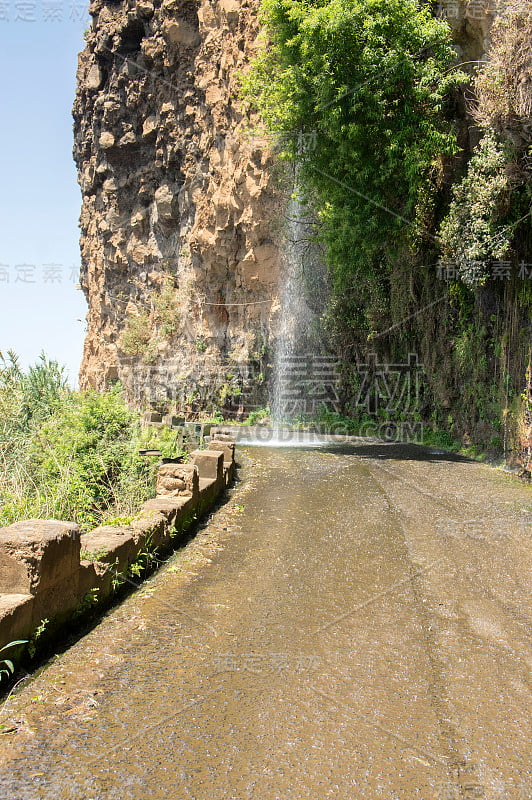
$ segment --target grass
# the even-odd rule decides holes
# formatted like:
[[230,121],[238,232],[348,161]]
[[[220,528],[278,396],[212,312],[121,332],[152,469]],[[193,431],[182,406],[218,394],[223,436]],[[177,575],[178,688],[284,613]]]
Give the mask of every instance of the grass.
[[28,518],[57,519],[76,521],[84,531],[117,518],[130,518],[136,514],[140,503],[154,494],[156,459],[141,457],[138,452],[142,447],[160,449],[167,456],[179,455],[175,433],[166,428],[142,430],[139,415],[129,409],[119,385],[104,393],[71,391],[68,387],[63,369],[42,355],[39,364],[23,372],[15,353],[9,352],[6,357],[0,353],[0,526]]

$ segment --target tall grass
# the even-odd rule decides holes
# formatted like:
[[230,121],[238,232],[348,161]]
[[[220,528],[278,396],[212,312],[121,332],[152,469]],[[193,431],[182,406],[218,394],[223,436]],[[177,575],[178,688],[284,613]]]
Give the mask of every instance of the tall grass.
[[22,519],[34,518],[74,520],[85,530],[114,517],[133,515],[141,502],[153,493],[155,467],[137,454],[143,440],[138,416],[128,408],[119,386],[105,393],[70,391],[63,368],[43,354],[38,364],[23,372],[16,354],[8,352],[6,357],[0,353],[0,526]]
[[[42,354],[39,363],[24,373],[21,369],[17,355],[10,350],[5,357],[0,351],[0,496],[3,506],[7,500],[12,503],[17,501],[23,506],[27,501],[26,490],[31,488],[35,489],[31,466],[30,447],[33,436],[39,425],[57,409],[67,390],[67,382],[63,371],[56,362],[50,361]],[[0,519],[5,519],[2,509]]]

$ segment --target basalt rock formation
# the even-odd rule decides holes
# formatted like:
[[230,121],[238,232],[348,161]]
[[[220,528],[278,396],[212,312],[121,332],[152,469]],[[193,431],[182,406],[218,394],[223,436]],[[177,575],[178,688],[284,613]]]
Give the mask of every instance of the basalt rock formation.
[[[257,0],[93,0],[89,9],[93,19],[79,63],[75,118],[75,155],[83,198],[81,218],[82,287],[89,303],[88,330],[80,380],[81,386],[101,388],[120,379],[132,404],[162,411],[204,411],[214,407],[232,412],[267,402],[273,346],[282,329],[281,304],[287,309],[286,298],[298,252],[298,214],[294,217],[290,178],[275,159],[271,139],[256,132],[257,123],[240,97],[239,78],[258,48]],[[441,291],[431,278],[430,291],[422,288],[419,301],[433,311],[426,330],[414,312],[412,338],[431,381],[428,420],[438,410],[438,424],[448,424],[464,442],[497,440],[492,386],[496,371],[475,369],[467,376],[469,397],[462,403],[463,379],[454,375],[453,348],[446,333],[448,306],[438,305],[430,292]],[[486,333],[472,362],[477,365],[505,362],[497,374],[507,374],[520,396],[528,374],[527,398],[520,404],[507,393],[503,424],[504,451],[517,453],[520,464],[530,464],[532,441],[530,379],[530,343],[521,341],[529,323],[512,284],[503,292],[496,287],[476,294],[474,332],[500,318],[492,336],[501,342],[499,357]],[[513,6],[508,0],[441,0],[432,4],[435,13],[447,19],[453,35],[458,62],[473,76],[490,51],[492,26],[498,12]],[[462,158],[453,180],[460,180],[481,135],[467,102],[456,106],[456,127]],[[302,326],[310,331],[309,316],[319,317],[324,309],[327,280],[313,284],[306,299],[309,315],[301,314]],[[400,348],[400,326],[393,325],[387,353],[381,353],[381,361]],[[403,297],[407,283],[400,280],[390,293]],[[480,383],[489,402],[473,402]],[[526,241],[515,256],[529,261]],[[461,344],[472,338],[466,329]],[[286,292],[278,285],[282,274]]]
[[93,20],[79,61],[77,94],[74,107],[76,160],[83,199],[81,218],[81,284],[89,303],[88,328],[80,380],[82,387],[102,388],[119,378],[132,403],[194,410],[212,403],[228,406],[260,401],[265,393],[272,331],[279,310],[278,290],[283,202],[272,165],[271,142],[259,133],[238,96],[239,75],[255,50],[258,31],[256,0],[124,0],[117,2],[94,0],[89,7]]
[[[255,121],[239,99],[239,77],[256,50],[259,28],[257,18],[258,0],[92,0],[89,10],[93,18],[79,62],[75,107],[75,154],[83,200],[81,216],[81,284],[89,304],[88,331],[80,377],[80,386],[102,388],[119,378],[132,404],[168,410],[196,411],[214,405],[228,409],[266,402],[273,343],[280,328],[279,272],[286,246],[287,197],[268,137],[255,133]],[[437,11],[448,20],[456,42],[458,59],[469,63],[484,56],[493,15],[490,3],[441,0]],[[321,286],[316,307],[308,312],[318,317],[323,309]]]

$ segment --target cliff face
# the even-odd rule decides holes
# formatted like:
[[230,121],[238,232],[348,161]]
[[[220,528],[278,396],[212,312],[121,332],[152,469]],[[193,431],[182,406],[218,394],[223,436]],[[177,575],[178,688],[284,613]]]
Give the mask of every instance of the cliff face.
[[[273,340],[280,326],[278,283],[286,202],[277,187],[269,140],[253,134],[253,123],[238,100],[238,76],[254,54],[258,31],[257,0],[125,0],[119,2],[93,0],[89,9],[93,19],[79,63],[77,95],[74,108],[76,160],[83,197],[81,220],[82,285],[89,304],[88,331],[80,377],[81,386],[101,388],[119,378],[133,403],[196,410],[211,404],[237,406],[243,398],[245,405],[266,402]],[[450,22],[461,61],[480,59],[485,51],[493,13],[491,2],[441,0],[436,11]]]
[[[308,272],[308,252],[303,269],[298,267],[298,218],[267,138],[253,134],[254,121],[238,99],[238,76],[256,52],[258,0],[94,0],[89,9],[94,19],[79,64],[75,108],[75,154],[83,197],[81,218],[82,284],[89,303],[88,330],[81,372],[81,386],[101,388],[119,378],[132,404],[195,412],[215,406],[230,410],[267,402],[273,344],[282,327],[281,295],[290,318],[294,307],[286,300],[307,293],[300,324],[307,331],[324,310],[327,287],[323,276],[303,290],[292,285],[300,272]],[[526,320],[513,284],[477,296],[471,326],[459,341],[463,375],[456,373],[456,357],[448,328],[452,310],[432,302],[440,289],[431,277],[429,287],[420,286],[418,302],[433,310],[434,324],[413,315],[412,339],[431,378],[431,413],[435,408],[464,440],[487,441],[495,435],[493,385],[507,373],[520,393],[529,359],[529,342],[522,341]],[[472,75],[489,50],[492,26],[498,10],[506,9],[507,0],[442,0],[433,4],[435,13],[449,21],[459,61]],[[458,139],[463,155],[462,173],[480,135],[464,103],[456,110]],[[525,464],[531,457],[530,396],[526,408],[508,409],[519,422],[514,449]],[[383,360],[402,350],[401,327],[394,331]],[[400,285],[390,288],[399,298],[406,285],[399,273]],[[472,364],[489,366],[467,372],[469,349]],[[493,352],[492,340],[501,340],[500,357]],[[461,402],[463,382],[468,383],[467,401]],[[516,256],[528,261],[526,245]],[[491,319],[497,317],[496,329],[490,331]],[[278,285],[282,273],[285,292]],[[478,398],[480,384],[486,397]]]
[[213,399],[217,404],[239,404],[242,390],[247,403],[264,400],[271,336],[279,309],[277,288],[280,258],[280,223],[284,205],[275,187],[268,139],[253,134],[252,124],[237,100],[237,77],[253,53],[257,35],[256,0],[184,0],[106,2],[95,0],[89,8],[94,21],[79,59],[77,95],[74,108],[76,160],[83,197],[81,220],[82,286],[89,304],[88,325],[80,384],[100,388],[118,377],[132,402],[196,409]]
[[490,33],[491,27],[497,13],[503,10],[512,0],[439,0],[436,4],[436,15],[446,20],[450,26],[458,55],[463,60],[469,59],[470,63],[464,65],[464,69],[469,66],[471,71],[475,61],[485,58],[490,44]]

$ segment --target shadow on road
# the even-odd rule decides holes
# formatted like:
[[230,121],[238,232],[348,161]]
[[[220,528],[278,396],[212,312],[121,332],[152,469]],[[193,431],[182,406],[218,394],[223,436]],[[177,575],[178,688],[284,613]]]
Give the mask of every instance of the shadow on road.
[[355,455],[363,459],[401,460],[431,462],[472,462],[472,460],[462,455],[440,449],[408,443],[383,443],[370,444],[334,444],[324,447],[329,452],[344,455]]

